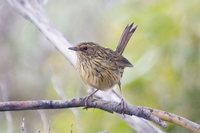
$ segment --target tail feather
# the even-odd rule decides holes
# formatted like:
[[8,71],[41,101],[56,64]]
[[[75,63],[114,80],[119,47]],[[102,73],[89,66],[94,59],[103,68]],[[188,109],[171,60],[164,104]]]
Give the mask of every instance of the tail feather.
[[123,52],[130,39],[132,35],[135,31],[137,28],[137,26],[132,26],[135,24],[133,23],[129,25],[129,23],[124,30],[123,35],[122,33],[121,38],[118,45],[116,49],[116,52],[120,54],[121,56]]

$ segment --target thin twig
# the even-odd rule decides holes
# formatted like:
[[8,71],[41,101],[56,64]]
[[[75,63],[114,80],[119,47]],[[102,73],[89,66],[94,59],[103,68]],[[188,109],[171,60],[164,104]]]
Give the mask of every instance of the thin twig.
[[177,115],[175,114],[160,110],[156,109],[148,108],[150,107],[144,107],[147,109],[153,113],[151,114],[155,114],[153,115],[157,116],[163,120],[166,121],[173,123],[177,123],[176,124],[186,128],[193,131],[194,132],[200,132],[200,125],[185,118]]

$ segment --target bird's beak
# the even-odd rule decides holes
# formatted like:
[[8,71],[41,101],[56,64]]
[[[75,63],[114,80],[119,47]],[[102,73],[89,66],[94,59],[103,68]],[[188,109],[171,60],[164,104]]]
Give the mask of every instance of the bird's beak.
[[69,47],[68,49],[75,51],[76,51],[80,50],[76,47]]

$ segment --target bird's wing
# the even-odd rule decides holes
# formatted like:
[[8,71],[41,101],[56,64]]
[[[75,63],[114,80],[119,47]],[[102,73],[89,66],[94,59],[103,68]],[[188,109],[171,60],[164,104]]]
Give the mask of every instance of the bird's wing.
[[108,61],[109,61],[111,66],[114,65],[115,67],[119,67],[123,68],[128,67],[133,67],[133,66],[126,58],[121,55],[117,54],[119,53],[113,52],[113,54],[112,54],[108,57]]
[[122,56],[117,56],[119,57],[115,58],[117,66],[122,67],[133,67],[133,66],[126,58]]

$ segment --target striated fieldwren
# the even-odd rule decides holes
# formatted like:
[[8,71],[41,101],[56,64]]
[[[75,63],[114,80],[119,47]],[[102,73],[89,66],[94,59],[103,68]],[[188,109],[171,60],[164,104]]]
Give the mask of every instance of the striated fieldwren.
[[135,30],[136,30],[137,26],[133,26],[133,24],[129,25],[127,25],[123,33],[119,42],[118,46],[115,51],[112,50],[108,48],[105,48],[96,43],[92,42],[82,42],[77,45],[77,46],[68,48],[71,50],[73,50],[76,52],[78,59],[78,66],[77,68],[84,82],[90,86],[97,89],[92,95],[97,91],[99,90],[103,90],[101,91],[107,90],[111,88],[115,85],[118,84],[121,92],[121,85],[120,81],[122,77],[124,70],[125,67],[133,67],[133,66],[126,58],[122,56],[122,54],[128,42]]

